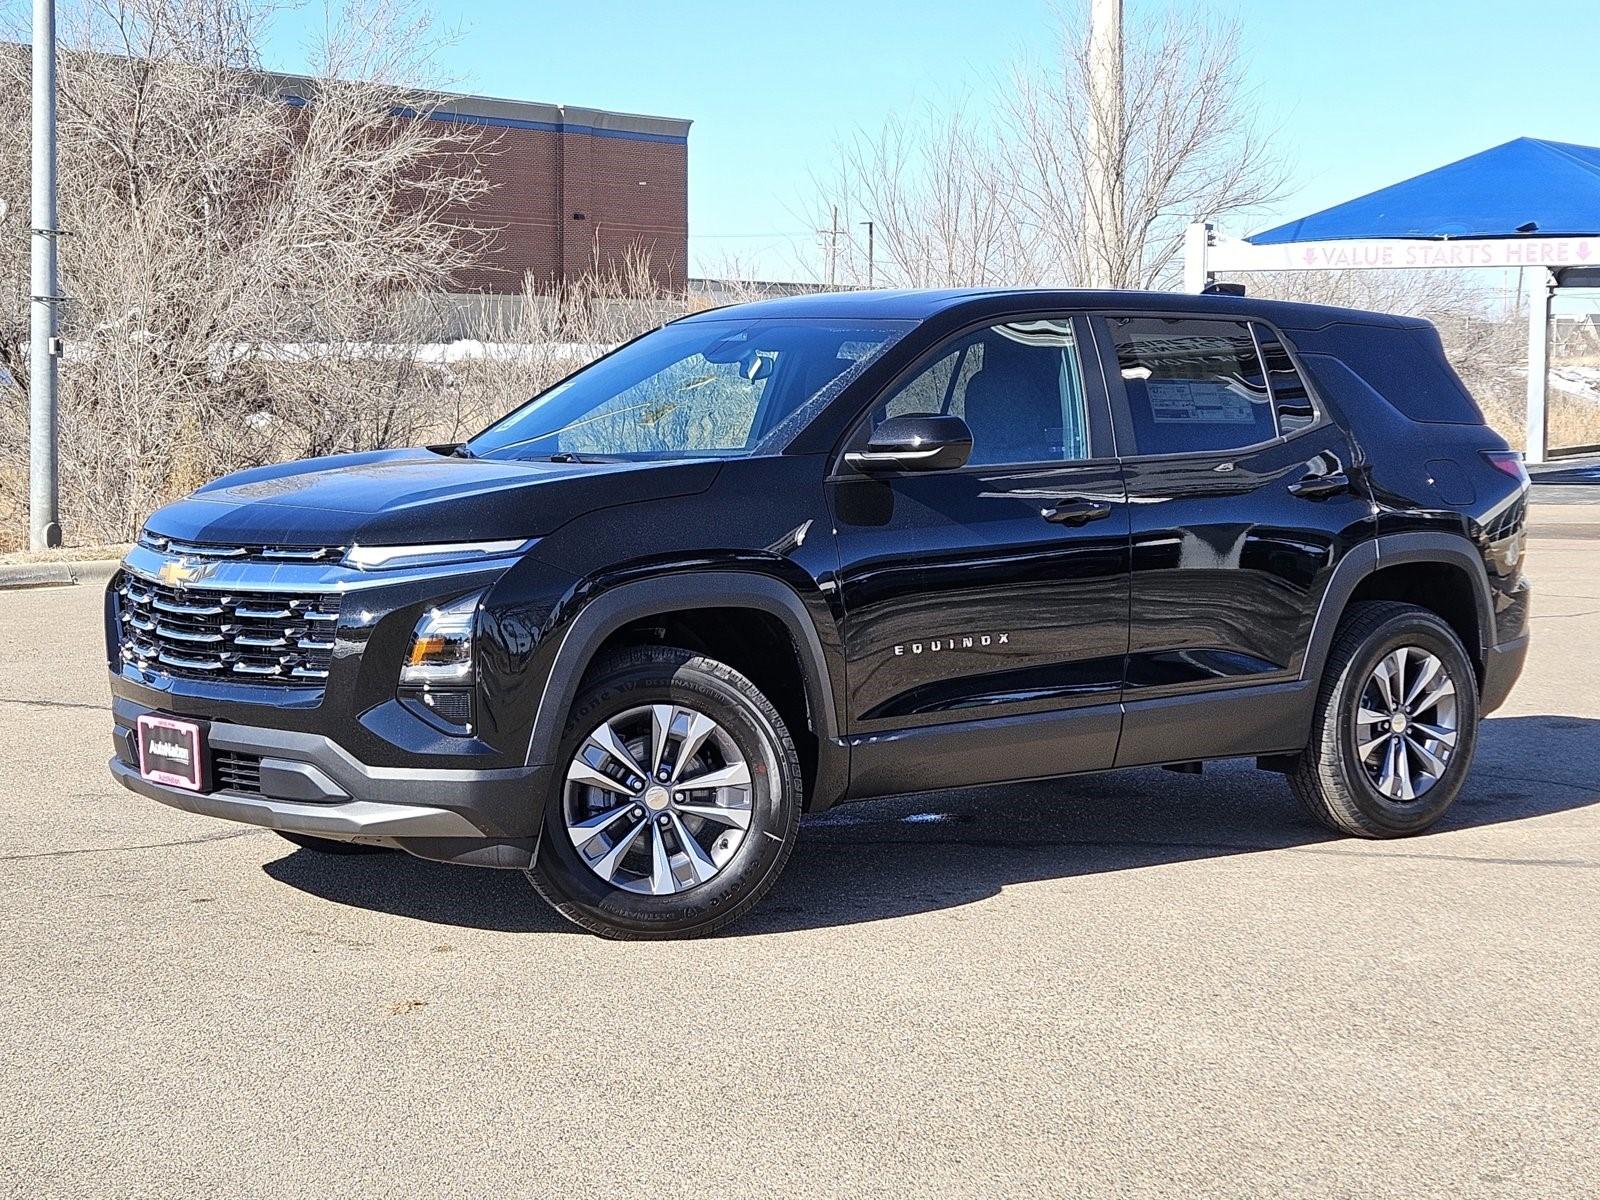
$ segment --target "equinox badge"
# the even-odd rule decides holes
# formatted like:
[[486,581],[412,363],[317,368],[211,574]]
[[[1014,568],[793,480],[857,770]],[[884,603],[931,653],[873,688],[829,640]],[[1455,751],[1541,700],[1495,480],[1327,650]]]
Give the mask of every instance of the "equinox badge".
[[902,656],[908,652],[913,654],[932,653],[958,649],[982,648],[1009,644],[1009,632],[992,634],[966,635],[895,645],[892,652],[897,656]]

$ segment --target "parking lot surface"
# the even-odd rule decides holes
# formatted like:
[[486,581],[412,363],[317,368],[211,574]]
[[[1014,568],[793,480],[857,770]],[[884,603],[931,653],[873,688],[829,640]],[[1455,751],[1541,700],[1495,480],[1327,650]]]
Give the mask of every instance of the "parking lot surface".
[[0,593],[0,1147],[0,1194],[22,1196],[790,1196],[1019,1195],[1590,1196],[1600,1176],[1600,521],[1566,507],[1530,545],[1537,600],[1530,667],[1507,708],[1486,722],[1467,792],[1434,834],[1387,844],[1334,839],[1299,813],[1282,778],[1227,763],[1194,777],[1149,770],[845,807],[808,822],[784,877],[755,915],[726,936],[691,943],[609,944],[568,928],[544,908],[520,875],[425,864],[394,853],[343,860],[296,849],[271,833],[176,813],[112,785],[97,585]]

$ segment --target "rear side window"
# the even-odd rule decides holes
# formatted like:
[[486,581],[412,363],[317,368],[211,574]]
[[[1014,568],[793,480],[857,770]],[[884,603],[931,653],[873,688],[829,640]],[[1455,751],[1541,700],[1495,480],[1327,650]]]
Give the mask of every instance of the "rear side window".
[[1270,441],[1278,435],[1266,375],[1248,323],[1237,321],[1152,317],[1107,317],[1139,454],[1177,454],[1235,449]]
[[1307,386],[1282,343],[1271,329],[1259,324],[1253,324],[1258,344],[1264,360],[1270,392],[1277,418],[1278,432],[1284,437],[1314,424],[1317,414]]

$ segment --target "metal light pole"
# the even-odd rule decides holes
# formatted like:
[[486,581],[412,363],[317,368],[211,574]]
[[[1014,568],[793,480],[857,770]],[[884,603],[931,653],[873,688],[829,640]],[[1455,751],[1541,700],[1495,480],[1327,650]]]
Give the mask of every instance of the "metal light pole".
[[867,285],[869,289],[875,287],[875,223],[871,221],[860,222],[867,229]]
[[1121,236],[1124,204],[1123,153],[1126,126],[1122,37],[1123,27],[1123,0],[1091,0],[1091,26],[1089,51],[1092,147],[1088,164],[1087,263],[1090,287],[1124,286],[1113,260],[1114,248]]
[[30,547],[36,551],[61,545],[58,510],[57,438],[58,332],[56,161],[56,49],[54,0],[33,0],[32,115],[30,441]]

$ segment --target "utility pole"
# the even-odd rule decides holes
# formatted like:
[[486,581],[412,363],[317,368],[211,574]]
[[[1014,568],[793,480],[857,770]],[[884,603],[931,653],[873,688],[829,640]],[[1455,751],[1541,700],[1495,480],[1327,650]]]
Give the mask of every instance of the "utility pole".
[[843,231],[839,225],[838,206],[832,206],[830,228],[816,231],[827,239],[827,260],[828,264],[827,283],[830,289],[836,286],[836,275],[838,238]]
[[871,220],[862,222],[867,231],[867,288],[873,288],[875,281],[875,223]]
[[56,49],[54,0],[33,0],[32,113],[30,443],[30,547],[36,551],[61,545],[58,508],[57,440],[58,328],[56,162]]
[[1123,0],[1091,0],[1090,64],[1091,151],[1087,165],[1086,260],[1089,287],[1126,286],[1129,281],[1123,277],[1124,265],[1116,261],[1124,230],[1124,157],[1126,123],[1123,45]]

